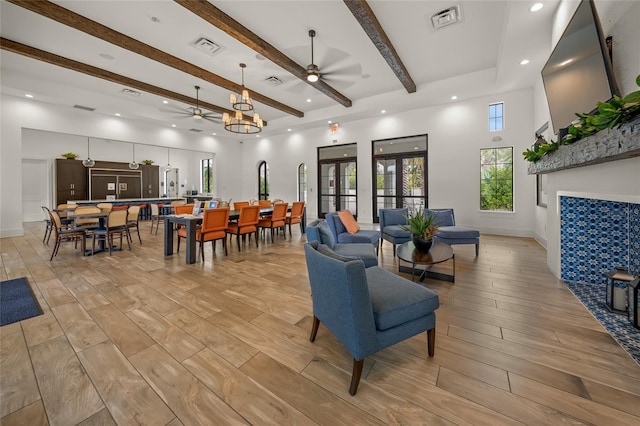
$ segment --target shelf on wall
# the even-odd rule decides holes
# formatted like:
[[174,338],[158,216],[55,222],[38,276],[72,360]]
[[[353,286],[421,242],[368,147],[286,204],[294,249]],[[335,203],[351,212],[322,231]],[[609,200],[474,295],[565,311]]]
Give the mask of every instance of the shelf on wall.
[[569,145],[560,145],[557,151],[546,154],[538,162],[528,164],[528,174],[545,174],[567,169],[620,160],[640,156],[640,116],[632,121],[614,129],[606,129],[586,138]]

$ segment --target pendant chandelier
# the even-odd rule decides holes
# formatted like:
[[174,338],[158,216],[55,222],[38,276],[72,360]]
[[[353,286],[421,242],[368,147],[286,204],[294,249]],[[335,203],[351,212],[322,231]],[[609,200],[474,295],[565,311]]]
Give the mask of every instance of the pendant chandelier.
[[132,151],[133,153],[132,160],[129,164],[129,168],[133,170],[135,170],[139,169],[139,165],[135,160],[135,144],[132,144]]
[[242,89],[240,94],[230,94],[230,102],[234,111],[233,116],[226,112],[221,116],[225,130],[235,133],[244,134],[252,134],[262,132],[263,122],[258,113],[254,111],[252,119],[248,119],[244,118],[244,112],[250,112],[254,110],[252,101],[247,90],[244,85],[244,72],[245,64],[241,62],[240,66],[242,71]]
[[95,161],[90,158],[90,152],[89,147],[90,143],[90,139],[88,136],[87,141],[87,157],[86,159],[82,161],[82,163],[85,167],[90,168],[95,166]]

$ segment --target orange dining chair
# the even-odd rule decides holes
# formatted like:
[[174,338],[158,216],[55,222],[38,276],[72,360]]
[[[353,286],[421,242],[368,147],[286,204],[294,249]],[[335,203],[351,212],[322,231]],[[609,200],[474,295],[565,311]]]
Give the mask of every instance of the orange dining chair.
[[[215,253],[215,242],[222,239],[225,252],[227,256],[226,233],[229,221],[229,208],[216,208],[214,209],[206,209],[204,212],[202,226],[196,230],[196,241],[199,242],[201,257],[204,263],[204,244],[207,240],[212,242],[212,249]],[[177,252],[179,252],[181,239],[187,239],[187,233],[186,228],[180,228],[178,234]]]
[[240,244],[240,235],[249,235],[249,242],[252,232],[255,236],[256,242],[256,247],[258,247],[257,225],[259,221],[260,207],[257,205],[253,206],[246,206],[241,208],[239,217],[237,222],[230,222],[227,230],[227,234],[236,235],[239,252],[241,251]]
[[301,233],[304,231],[302,221],[303,211],[304,213],[305,202],[301,201],[293,202],[292,205],[290,214],[285,218],[285,222],[289,228],[290,237],[292,235],[291,230],[291,225],[296,223],[300,223]]
[[74,241],[77,247],[77,241],[80,240],[81,244],[82,255],[85,256],[85,246],[86,231],[82,228],[72,228],[70,229],[63,225],[57,212],[53,211],[49,211],[50,219],[52,223],[52,228],[55,234],[55,242],[50,259],[52,262],[53,257],[57,255],[60,245],[63,242]]
[[104,240],[108,247],[110,257],[112,250],[114,241],[113,241],[116,236],[120,239],[120,248],[123,249],[123,234],[125,234],[124,238],[128,242],[129,251],[131,247],[128,236],[127,220],[128,210],[112,210],[109,214],[107,219],[106,228],[104,229],[97,229],[93,231],[92,248],[92,254],[95,254],[95,246],[96,240]]
[[192,214],[193,210],[193,204],[186,204],[184,205],[174,206],[174,211],[176,215],[187,214]]
[[251,205],[249,201],[241,201],[239,202],[234,202],[233,205],[234,210],[239,210],[243,207]]
[[183,200],[174,200],[176,201],[171,201],[170,205],[175,207],[176,206],[183,206],[187,204],[187,202]]
[[260,200],[259,199],[258,204],[261,208],[270,207],[272,206],[272,204],[270,200]]
[[274,229],[281,228],[286,240],[285,221],[287,213],[288,203],[278,203],[274,205],[272,215],[260,219],[258,225],[261,229],[264,237],[264,229],[269,228],[271,232],[271,240],[273,243]]

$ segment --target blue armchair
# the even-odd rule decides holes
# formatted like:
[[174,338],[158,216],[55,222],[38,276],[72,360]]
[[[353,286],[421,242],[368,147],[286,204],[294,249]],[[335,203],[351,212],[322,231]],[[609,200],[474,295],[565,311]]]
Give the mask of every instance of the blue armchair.
[[434,355],[436,318],[435,311],[439,306],[439,299],[437,293],[379,267],[365,268],[363,262],[359,260],[344,261],[334,258],[331,250],[325,246],[314,242],[305,244],[304,248],[313,301],[313,320],[310,341],[314,342],[321,321],[346,348],[353,357],[353,370],[349,393],[354,396],[357,391],[363,366],[364,358],[396,343],[423,332],[427,330],[427,345],[429,357]]
[[436,239],[444,242],[450,245],[459,244],[475,244],[476,257],[479,253],[479,241],[480,235],[479,231],[467,228],[456,226],[455,221],[454,213],[453,209],[425,209],[425,214],[430,214],[434,216],[434,224],[440,226],[436,234]]
[[393,208],[391,209],[379,209],[379,220],[382,239],[380,243],[381,247],[383,240],[387,240],[393,244],[393,253],[395,258],[396,252],[396,245],[404,243],[411,240],[411,236],[410,232],[402,229],[401,225],[408,225],[408,208]]
[[360,230],[354,234],[349,234],[336,212],[334,212],[325,214],[325,219],[330,228],[333,233],[337,243],[343,244],[360,243],[371,243],[376,249],[376,253],[378,250],[380,235],[380,231],[370,230]]
[[364,262],[366,267],[378,266],[378,258],[373,246],[368,242],[364,243],[338,244],[333,233],[330,229],[326,221],[319,219],[308,224],[306,231],[308,242],[316,241],[322,244],[327,245],[330,249],[339,254],[354,259],[360,259]]

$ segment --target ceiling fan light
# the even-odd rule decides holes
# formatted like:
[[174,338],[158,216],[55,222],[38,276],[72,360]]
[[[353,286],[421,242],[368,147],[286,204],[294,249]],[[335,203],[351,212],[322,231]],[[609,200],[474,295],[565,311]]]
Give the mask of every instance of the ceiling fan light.
[[310,82],[314,83],[318,81],[319,79],[319,77],[318,73],[314,72],[309,72],[307,75],[307,80]]

